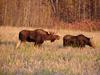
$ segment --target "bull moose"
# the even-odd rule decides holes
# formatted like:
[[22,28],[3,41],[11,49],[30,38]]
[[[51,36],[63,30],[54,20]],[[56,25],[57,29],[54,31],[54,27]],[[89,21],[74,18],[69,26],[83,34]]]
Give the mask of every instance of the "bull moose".
[[23,30],[19,32],[19,37],[20,43],[17,44],[16,48],[18,48],[21,43],[26,42],[34,42],[34,45],[40,46],[44,41],[49,40],[52,42],[56,41],[54,40],[59,40],[60,38],[60,36],[55,34],[52,32],[48,32],[42,29],[36,29],[34,30]]
[[63,46],[67,46],[80,47],[85,47],[87,45],[94,48],[95,47],[92,41],[91,42],[91,38],[87,37],[82,34],[80,34],[76,36],[70,35],[65,35],[63,38]]

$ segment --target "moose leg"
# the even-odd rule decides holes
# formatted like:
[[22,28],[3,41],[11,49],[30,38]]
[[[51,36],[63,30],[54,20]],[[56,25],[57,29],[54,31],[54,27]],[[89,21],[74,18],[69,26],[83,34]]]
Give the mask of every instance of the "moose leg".
[[36,43],[35,41],[34,46],[40,46],[41,44],[37,42]]
[[36,41],[35,39],[35,44],[33,45],[37,46],[35,45],[40,46],[42,46],[40,45],[44,42],[41,36],[37,36]]
[[37,42],[35,42],[34,45],[35,47],[37,44]]
[[66,41],[64,39],[63,44],[64,48],[66,45]]
[[19,41],[16,46],[16,49],[20,47],[21,46],[25,46],[25,41]]
[[38,44],[40,43],[36,42],[35,41],[34,46],[38,46]]
[[38,46],[41,46],[42,45],[44,41],[42,41],[38,43]]
[[25,46],[26,42],[24,41],[20,43],[22,44],[21,45],[22,47]]
[[34,46],[41,46],[44,41],[39,41],[41,42],[35,42]]
[[16,45],[16,49],[19,48],[20,44],[21,46],[21,41],[19,41]]

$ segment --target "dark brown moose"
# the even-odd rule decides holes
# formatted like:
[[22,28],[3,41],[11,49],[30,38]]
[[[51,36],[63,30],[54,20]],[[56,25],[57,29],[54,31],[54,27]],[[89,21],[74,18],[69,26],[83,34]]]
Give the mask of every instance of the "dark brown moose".
[[63,46],[67,46],[78,47],[85,47],[87,45],[94,48],[95,47],[93,41],[92,43],[91,38],[89,38],[83,35],[84,34],[80,34],[76,36],[70,35],[65,35],[63,38]]
[[19,32],[19,38],[20,42],[19,45],[18,43],[16,47],[17,49],[22,42],[34,42],[34,46],[35,45],[41,46],[39,45],[43,44],[44,41],[49,40],[52,42],[56,41],[54,40],[59,40],[60,38],[60,36],[58,35],[53,34],[55,33],[44,31],[46,30],[41,29],[37,29],[35,30],[31,31],[33,30],[23,30]]

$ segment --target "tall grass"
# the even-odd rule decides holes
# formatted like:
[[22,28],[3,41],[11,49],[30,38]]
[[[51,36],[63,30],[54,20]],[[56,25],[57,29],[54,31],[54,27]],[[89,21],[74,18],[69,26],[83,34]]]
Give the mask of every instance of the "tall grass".
[[[28,43],[28,42],[24,45],[17,49],[15,49],[16,42],[18,41],[18,32],[23,29],[33,29],[31,28],[25,28],[7,27],[0,27],[0,74],[3,75],[99,75],[100,73],[100,45],[99,47],[100,37],[99,39],[100,32],[85,32],[79,31],[65,30],[59,29],[61,30],[51,30],[53,31],[61,36],[61,39],[52,43],[51,43],[48,41],[43,43],[42,47],[34,47],[33,43]],[[96,47],[95,49],[88,47],[86,47],[82,49],[78,48],[66,47],[64,48],[62,45],[62,37],[66,34],[70,34],[75,35],[79,34],[81,33],[89,37],[93,37],[94,42],[95,40]]]

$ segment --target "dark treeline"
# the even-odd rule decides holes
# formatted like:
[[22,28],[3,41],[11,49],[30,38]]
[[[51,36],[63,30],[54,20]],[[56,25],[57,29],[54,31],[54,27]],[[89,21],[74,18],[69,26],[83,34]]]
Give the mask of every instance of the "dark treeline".
[[59,19],[59,21],[63,21],[69,23],[75,22],[76,21],[80,21],[86,19],[88,19],[94,21],[100,21],[100,0],[0,0],[0,25],[4,25],[21,26],[39,26],[41,27],[46,25],[49,26],[53,24],[54,20],[53,18]]
[[[56,1],[55,4],[52,3],[54,2],[51,2],[52,6],[53,7],[54,7],[54,11],[56,16],[57,16],[64,21],[67,22],[79,21],[85,19],[96,20],[94,21],[99,20],[100,20],[100,0],[52,0],[50,1]],[[54,6],[52,5],[56,5]]]

